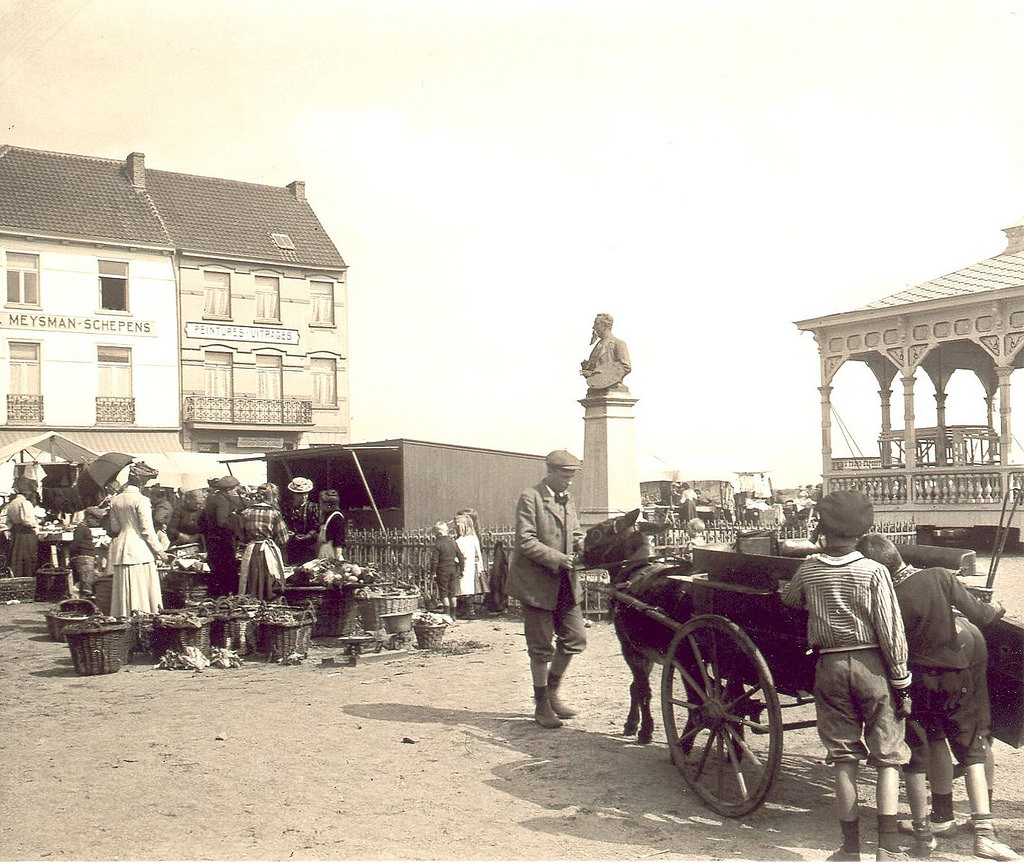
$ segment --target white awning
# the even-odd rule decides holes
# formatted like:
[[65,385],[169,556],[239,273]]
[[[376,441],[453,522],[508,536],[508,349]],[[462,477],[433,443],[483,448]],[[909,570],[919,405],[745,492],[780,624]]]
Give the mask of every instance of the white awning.
[[157,484],[187,491],[195,489],[206,488],[209,480],[230,474],[237,477],[243,485],[257,485],[266,481],[266,463],[262,461],[233,462],[229,465],[225,463],[226,455],[180,451],[165,452],[146,452],[136,453],[136,457],[159,471]]
[[95,459],[100,453],[57,432],[50,431],[31,436],[10,439],[11,433],[0,433],[0,463],[5,462],[21,453],[25,453],[31,460],[37,460],[40,455],[49,455],[51,460],[58,459],[69,462],[88,463]]

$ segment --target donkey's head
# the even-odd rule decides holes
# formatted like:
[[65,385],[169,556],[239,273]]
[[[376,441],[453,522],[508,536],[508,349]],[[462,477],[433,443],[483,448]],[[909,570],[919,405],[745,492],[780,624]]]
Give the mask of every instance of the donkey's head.
[[586,566],[597,567],[607,567],[634,561],[642,561],[653,557],[654,551],[648,539],[648,534],[665,530],[667,526],[645,522],[638,523],[640,510],[636,509],[621,516],[608,519],[590,528],[585,537],[582,561]]

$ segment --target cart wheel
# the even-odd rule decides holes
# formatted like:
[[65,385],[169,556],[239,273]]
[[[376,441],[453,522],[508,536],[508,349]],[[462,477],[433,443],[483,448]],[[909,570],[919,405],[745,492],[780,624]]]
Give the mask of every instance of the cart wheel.
[[672,639],[663,668],[661,693],[663,721],[672,757],[687,786],[711,809],[724,816],[737,817],[750,813],[764,801],[774,782],[782,755],[782,716],[771,673],[763,656],[746,633],[733,622],[716,615],[700,615],[689,619]]

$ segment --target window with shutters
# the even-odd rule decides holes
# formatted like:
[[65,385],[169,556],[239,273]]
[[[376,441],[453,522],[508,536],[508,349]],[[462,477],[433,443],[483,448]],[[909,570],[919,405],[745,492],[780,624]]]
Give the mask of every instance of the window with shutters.
[[335,326],[334,305],[334,282],[311,281],[310,286],[311,314],[311,321],[312,325],[331,327]]
[[312,386],[312,402],[315,407],[336,407],[338,403],[337,390],[337,361],[333,358],[310,358],[310,371]]
[[39,306],[40,302],[39,285],[39,256],[34,254],[6,252],[6,279],[7,289],[6,304],[11,305]]
[[278,277],[260,276],[255,276],[255,296],[256,304],[255,317],[257,321],[280,323],[280,286]]
[[277,400],[282,399],[282,360],[280,356],[270,355],[256,355],[256,371],[257,397],[262,399]]
[[9,342],[10,368],[10,392],[14,394],[35,396],[41,394],[40,357],[40,343]]
[[233,361],[232,356],[229,352],[204,351],[205,392],[207,396],[221,398],[233,398]]
[[231,300],[230,293],[231,287],[230,274],[222,271],[204,271],[204,318],[231,319]]
[[99,395],[109,397],[131,398],[132,394],[132,365],[131,348],[115,346],[98,346],[97,351],[97,358],[99,373]]

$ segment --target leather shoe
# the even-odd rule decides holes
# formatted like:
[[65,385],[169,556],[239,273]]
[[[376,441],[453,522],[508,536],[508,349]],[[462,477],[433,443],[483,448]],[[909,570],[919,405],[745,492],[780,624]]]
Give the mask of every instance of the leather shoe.
[[563,724],[553,710],[548,698],[536,700],[534,717],[535,721],[544,728],[549,729],[560,728]]
[[567,719],[575,716],[579,713],[576,709],[562,701],[558,695],[557,690],[553,691],[549,689],[549,702],[552,710],[557,717],[561,719]]

